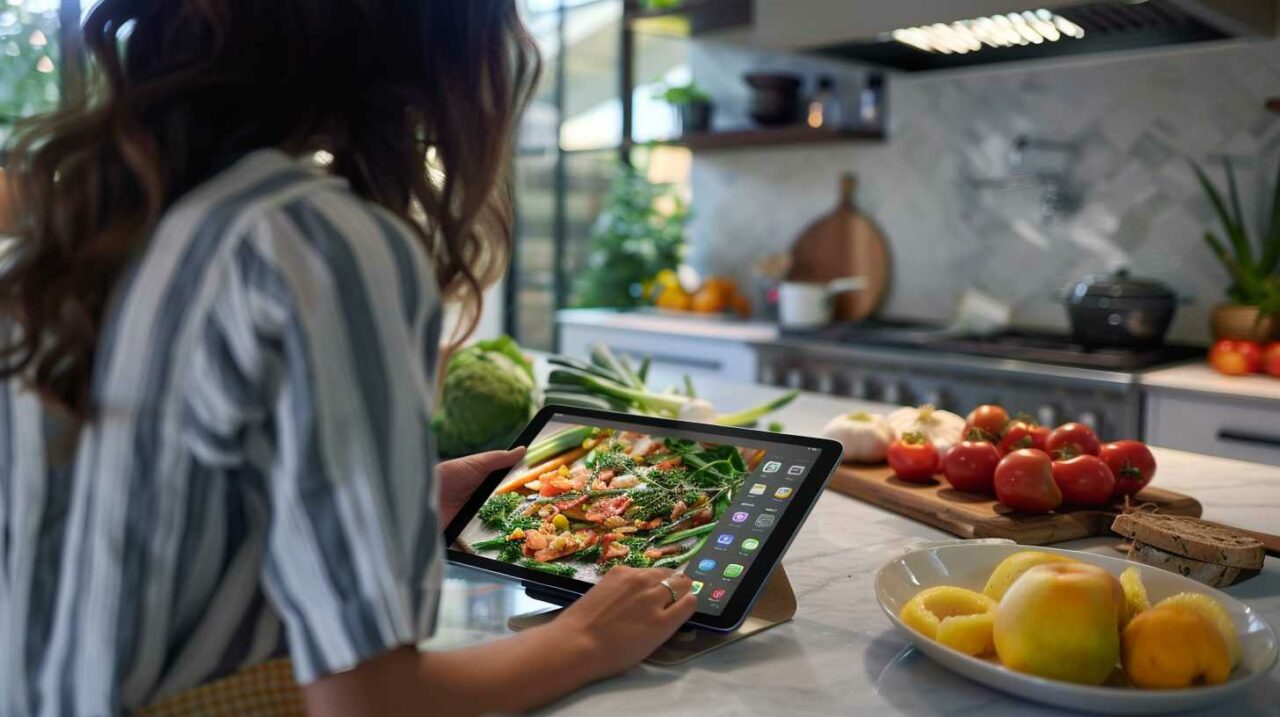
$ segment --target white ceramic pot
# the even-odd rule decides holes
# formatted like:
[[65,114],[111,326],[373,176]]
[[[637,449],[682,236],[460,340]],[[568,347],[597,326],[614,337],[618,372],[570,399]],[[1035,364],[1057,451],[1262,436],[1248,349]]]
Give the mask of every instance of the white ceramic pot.
[[778,304],[779,308],[779,322],[784,328],[797,329],[806,329],[824,326],[831,323],[835,297],[842,293],[864,289],[867,283],[865,277],[846,277],[826,283],[786,281],[779,286]]

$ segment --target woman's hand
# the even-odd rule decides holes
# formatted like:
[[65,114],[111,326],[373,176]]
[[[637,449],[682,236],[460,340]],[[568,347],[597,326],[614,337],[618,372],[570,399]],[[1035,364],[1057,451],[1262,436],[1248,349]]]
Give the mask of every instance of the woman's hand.
[[[664,569],[633,569],[618,566],[552,622],[505,639],[455,651],[418,653],[410,646],[364,661],[353,669],[323,677],[303,687],[309,713],[317,717],[357,714],[417,714],[424,709],[431,714],[468,715],[522,713],[550,703],[591,682],[617,674],[639,663],[670,637],[695,612],[697,600],[690,592],[691,579]],[[678,599],[660,582],[667,577]]]
[[524,455],[526,449],[522,446],[508,451],[492,451],[440,462],[436,467],[436,474],[440,488],[440,509],[442,525],[448,525],[474,492],[478,485],[492,472],[504,468],[508,468],[518,463]]
[[[688,576],[659,568],[637,569],[620,566],[609,571],[600,582],[543,629],[554,632],[565,640],[585,638],[588,658],[581,666],[590,672],[592,680],[602,679],[622,672],[640,663],[673,635],[696,612],[697,598],[690,592],[692,581]],[[661,583],[665,578],[671,586],[671,591]],[[677,595],[673,602],[672,591]]]

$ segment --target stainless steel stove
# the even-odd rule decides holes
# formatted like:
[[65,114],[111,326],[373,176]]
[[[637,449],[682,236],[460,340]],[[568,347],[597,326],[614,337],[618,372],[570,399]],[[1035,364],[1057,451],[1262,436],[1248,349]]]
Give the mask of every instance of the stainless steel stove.
[[1142,399],[1137,379],[1139,372],[1204,356],[1201,348],[1172,344],[1136,350],[1090,349],[1073,343],[1066,335],[1029,332],[1009,332],[987,337],[961,335],[936,326],[874,321],[828,327],[812,332],[785,332],[778,341],[756,345],[761,382],[902,405],[929,403],[961,414],[982,403],[999,403],[1014,412],[1026,412],[1047,426],[1077,419],[1093,426],[1106,438],[1142,437]]

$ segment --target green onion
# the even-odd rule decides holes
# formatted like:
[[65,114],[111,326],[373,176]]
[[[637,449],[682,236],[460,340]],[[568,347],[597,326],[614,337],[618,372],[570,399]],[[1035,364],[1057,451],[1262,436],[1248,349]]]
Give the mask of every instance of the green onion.
[[721,425],[730,426],[745,426],[753,423],[765,415],[786,406],[799,395],[800,390],[792,390],[770,401],[755,407],[734,413],[717,416],[714,422]]
[[583,442],[592,437],[600,429],[590,426],[574,426],[562,430],[534,442],[528,447],[525,458],[525,463],[529,465],[537,465],[559,454],[576,447],[581,446]]
[[669,535],[657,541],[656,545],[665,545],[680,542],[689,538],[707,534],[715,528],[716,523],[711,523],[680,531]]

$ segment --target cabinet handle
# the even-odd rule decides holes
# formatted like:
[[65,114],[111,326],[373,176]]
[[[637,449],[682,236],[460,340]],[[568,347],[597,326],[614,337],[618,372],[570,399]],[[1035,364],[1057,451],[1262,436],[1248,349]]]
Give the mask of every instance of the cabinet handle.
[[1220,429],[1217,433],[1218,440],[1243,443],[1256,444],[1272,447],[1280,448],[1280,437],[1252,432],[1233,429]]

